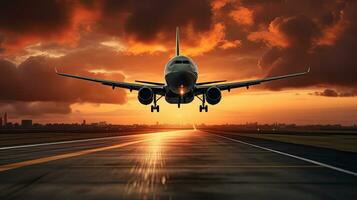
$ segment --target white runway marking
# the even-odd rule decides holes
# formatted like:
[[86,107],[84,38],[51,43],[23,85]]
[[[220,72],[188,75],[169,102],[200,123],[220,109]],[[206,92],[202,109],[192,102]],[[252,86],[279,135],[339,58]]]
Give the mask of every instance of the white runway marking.
[[[130,137],[135,136],[139,136],[147,134],[149,134],[162,133],[159,131],[157,132],[152,132],[137,134],[127,135],[115,136],[109,137],[105,137],[86,139],[82,139],[65,141],[53,142],[43,143],[24,145],[20,145],[4,147],[0,147],[0,150],[4,150],[15,149],[32,147],[45,146],[52,145],[65,144],[82,142],[97,141],[102,140],[106,140],[120,138]],[[162,131],[165,132],[177,132],[181,130],[175,130],[173,131]]]
[[283,152],[260,146],[249,143],[235,139],[215,134],[209,133],[216,136],[222,138],[232,141],[247,145],[257,148],[261,149],[275,153],[286,156],[304,161],[310,163],[324,167],[350,175],[357,176],[357,173],[352,171],[347,170],[337,167],[323,163],[309,159]]
[[82,139],[66,141],[53,142],[43,143],[34,144],[24,145],[11,146],[5,147],[0,147],[0,150],[7,150],[11,149],[26,148],[31,147],[46,146],[50,145],[65,144],[73,143],[84,142],[95,141],[104,140],[113,139],[130,136],[131,135],[125,135],[121,136],[105,137],[98,138],[86,139]]

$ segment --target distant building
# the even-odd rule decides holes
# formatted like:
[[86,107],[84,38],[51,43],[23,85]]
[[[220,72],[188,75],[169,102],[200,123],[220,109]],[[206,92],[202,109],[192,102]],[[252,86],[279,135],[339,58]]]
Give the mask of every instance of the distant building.
[[102,121],[98,123],[98,126],[106,126],[107,125],[106,121]]
[[83,120],[82,125],[86,125],[86,120]]
[[32,120],[26,119],[25,119],[21,121],[21,127],[26,128],[31,128],[33,123]]
[[0,119],[0,129],[3,125],[3,120],[1,116]]
[[4,126],[7,126],[8,124],[7,116],[7,112],[5,112],[4,117]]

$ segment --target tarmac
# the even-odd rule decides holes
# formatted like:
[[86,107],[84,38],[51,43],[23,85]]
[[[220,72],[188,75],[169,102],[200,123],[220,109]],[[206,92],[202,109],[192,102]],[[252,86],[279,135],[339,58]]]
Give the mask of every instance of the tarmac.
[[37,144],[6,147],[0,147],[0,199],[157,199],[303,199],[357,199],[357,155],[353,153],[342,152],[333,150],[245,137],[238,134],[195,130],[179,130],[173,131],[90,139],[85,139],[62,142],[41,143]]

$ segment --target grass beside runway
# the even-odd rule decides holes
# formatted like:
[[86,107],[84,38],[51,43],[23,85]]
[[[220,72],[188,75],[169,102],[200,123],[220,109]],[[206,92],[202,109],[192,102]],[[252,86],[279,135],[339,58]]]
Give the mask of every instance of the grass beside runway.
[[327,148],[337,150],[351,152],[357,152],[357,135],[326,135],[322,136],[306,135],[295,135],[275,134],[240,134],[242,135],[261,139],[265,139],[296,144],[307,145],[317,147]]

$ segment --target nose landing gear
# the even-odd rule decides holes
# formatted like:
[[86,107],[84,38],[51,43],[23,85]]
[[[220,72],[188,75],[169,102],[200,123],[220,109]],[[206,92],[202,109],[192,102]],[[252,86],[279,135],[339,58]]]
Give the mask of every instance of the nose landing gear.
[[158,113],[160,109],[159,110],[159,105],[151,105],[151,112],[154,112],[155,109]]
[[201,113],[204,109],[205,112],[208,112],[208,106],[206,105],[201,105],[199,106],[199,110]]

